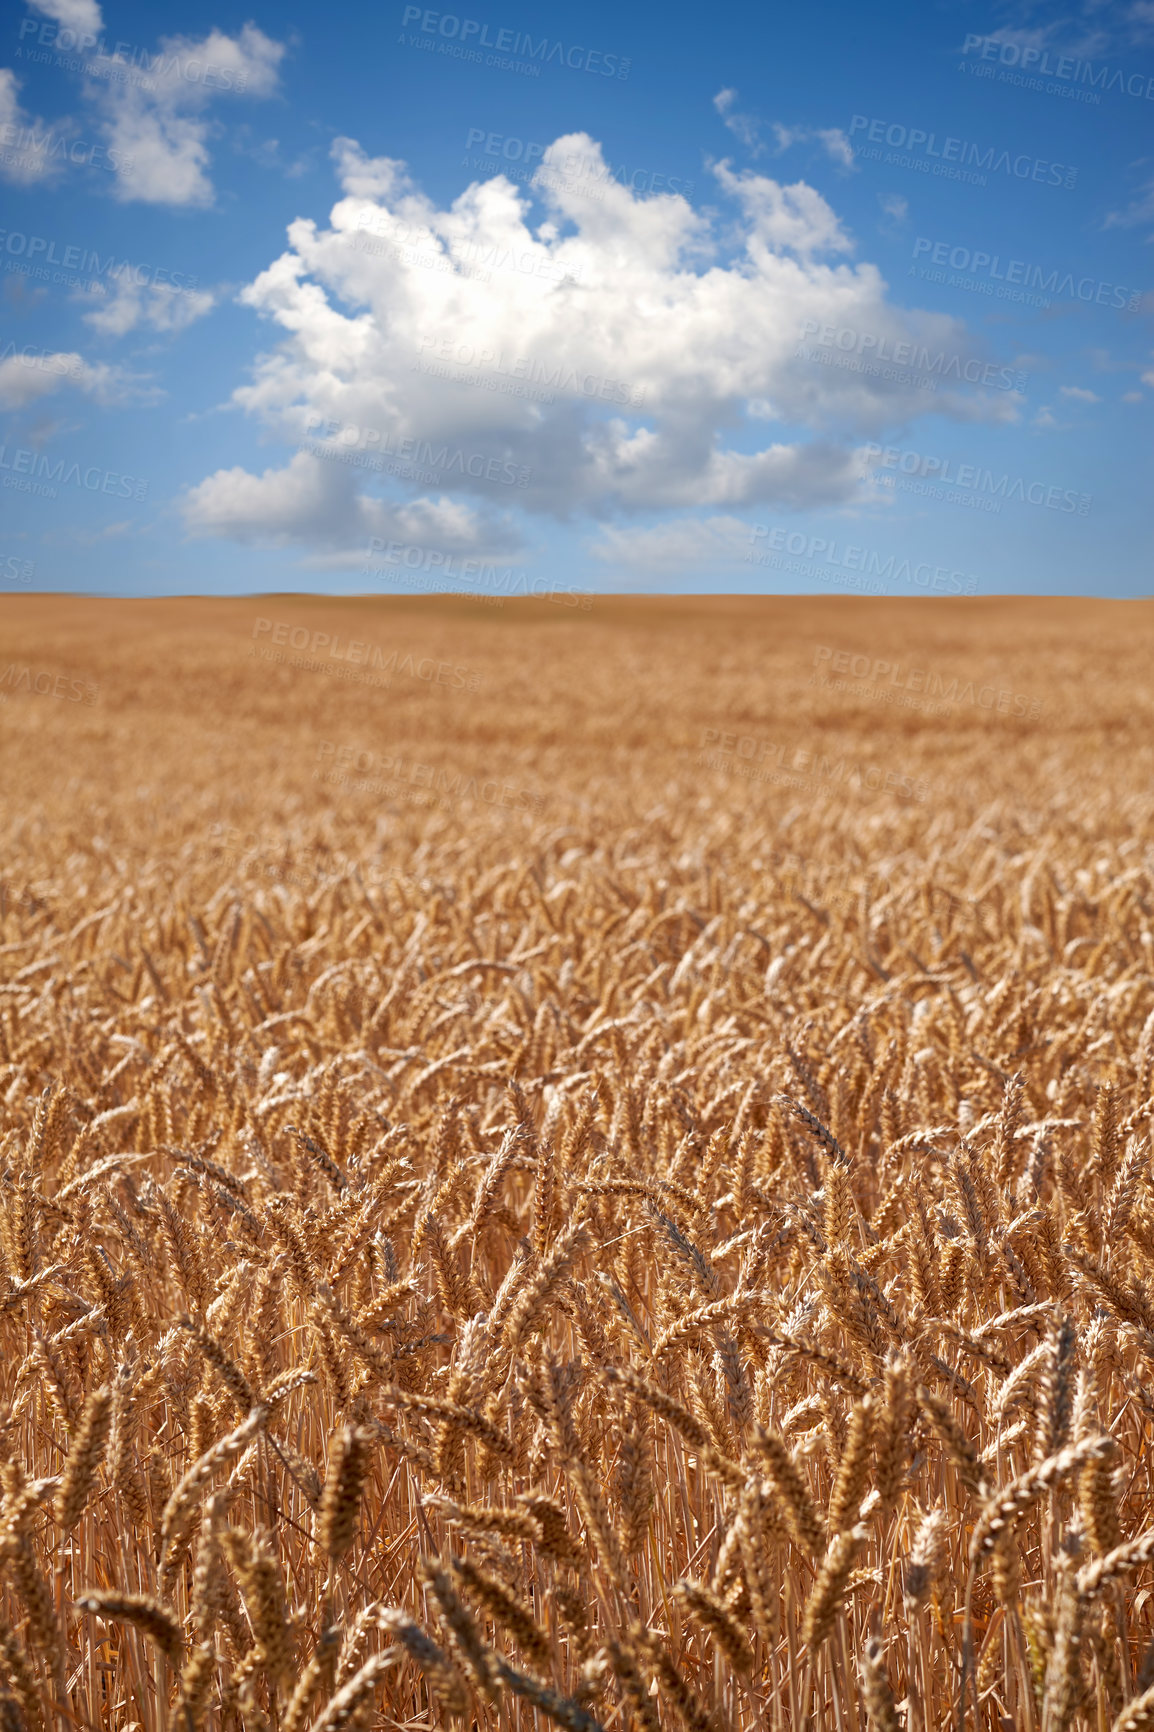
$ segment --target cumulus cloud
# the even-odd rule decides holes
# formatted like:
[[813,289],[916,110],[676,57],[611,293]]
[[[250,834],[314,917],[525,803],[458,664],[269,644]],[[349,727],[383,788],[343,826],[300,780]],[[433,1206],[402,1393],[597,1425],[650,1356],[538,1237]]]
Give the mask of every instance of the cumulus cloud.
[[1073,386],[1060,386],[1059,395],[1076,400],[1089,403],[1097,403],[1102,400],[1096,393],[1089,389]]
[[[51,180],[77,164],[108,170],[111,193],[120,201],[199,207],[211,206],[215,196],[210,174],[211,105],[222,96],[266,98],[275,92],[285,47],[248,22],[235,37],[214,28],[205,37],[162,36],[156,54],[109,54],[101,47],[84,61],[83,96],[90,117],[83,127],[70,117],[47,123],[25,114],[19,103],[20,84],[10,69],[0,69],[0,127],[8,129],[9,148],[0,154],[0,176],[21,184]],[[94,38],[102,28],[100,9],[89,0],[43,0],[38,9],[61,24]]]
[[117,278],[114,290],[110,291],[102,284],[93,285],[93,291],[101,296],[101,305],[83,315],[85,322],[104,336],[118,337],[138,328],[150,328],[160,332],[173,333],[182,330],[210,311],[215,303],[214,293],[209,290],[182,290],[164,283],[140,285],[127,275]]
[[103,114],[102,128],[111,148],[131,161],[131,169],[116,176],[115,194],[124,201],[203,207],[213,203],[214,189],[208,176],[210,120],[206,110],[219,95],[268,98],[277,88],[279,65],[286,48],[249,22],[234,38],[215,28],[204,37],[162,36],[156,57],[148,62],[146,78],[122,77],[128,61],[106,54],[95,58],[88,94]]
[[19,410],[67,386],[93,397],[103,408],[156,403],[162,394],[139,376],[113,365],[87,363],[80,354],[73,352],[46,352],[29,345],[18,351],[10,342],[0,360],[0,410]]
[[757,245],[773,252],[795,252],[807,262],[815,252],[851,252],[854,244],[844,233],[832,208],[817,191],[802,181],[788,187],[750,170],[734,175],[727,161],[715,165],[714,171],[723,188],[742,206],[748,224],[750,249]]
[[189,493],[185,509],[194,532],[355,547],[416,488],[426,543],[448,546],[447,507],[467,500],[475,512],[460,533],[482,538],[528,511],[563,523],[583,516],[606,525],[662,510],[732,513],[761,504],[797,509],[862,503],[871,496],[847,434],[876,438],[886,427],[931,412],[962,420],[1013,421],[1021,399],[960,386],[927,393],[912,370],[846,366],[845,344],[806,348],[803,331],[827,327],[884,345],[908,344],[959,360],[983,360],[959,319],[892,306],[876,266],[847,261],[854,248],[830,205],[811,187],[714,165],[719,191],[733,201],[734,219],[698,214],[680,194],[639,195],[605,178],[601,146],[582,132],[548,146],[531,197],[501,176],[471,184],[445,209],[423,194],[397,159],[367,156],[353,139],[336,140],[332,154],[342,193],[324,226],[303,217],[289,225],[287,249],[241,292],[240,300],[280,332],[232,398],[266,436],[298,448],[287,465],[257,475],[224,469]]
[[217,471],[185,494],[182,511],[190,533],[199,537],[225,537],[250,544],[279,548],[296,544],[309,549],[345,551],[350,558],[367,558],[371,539],[434,548],[464,556],[502,556],[521,550],[522,538],[515,527],[500,521],[497,515],[448,497],[392,503],[360,494],[353,474],[306,451],[297,451],[284,469],[268,468],[258,477],[238,466]]
[[334,141],[331,152],[340,186],[348,196],[386,205],[416,191],[403,160],[384,157],[367,158],[358,143],[353,139],[341,136]]

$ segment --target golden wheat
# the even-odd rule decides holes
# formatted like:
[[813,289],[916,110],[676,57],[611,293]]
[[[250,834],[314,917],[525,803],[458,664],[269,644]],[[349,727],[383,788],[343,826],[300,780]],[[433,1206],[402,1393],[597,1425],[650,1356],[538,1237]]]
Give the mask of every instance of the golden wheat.
[[[468,793],[418,799],[425,778],[337,790],[314,775],[318,744],[359,740],[366,694],[237,659],[239,604],[150,604],[139,612],[53,614],[5,610],[12,653],[98,673],[108,704],[73,717],[16,691],[0,711],[12,772],[2,796],[9,843],[0,886],[0,1725],[154,1732],[332,1732],[352,1726],[858,1732],[1045,1731],[1154,1725],[1154,1170],[1154,884],[1149,615],[934,612],[821,604],[614,604],[568,630],[529,607],[469,621],[466,610],[390,603],[435,653],[488,665],[493,694],[388,693],[394,763],[449,764],[481,786],[548,789],[544,813]],[[848,639],[872,656],[882,652],[1011,690],[1061,680],[1085,693],[1085,712],[1028,724],[1005,711],[932,720],[808,685],[814,645]],[[768,738],[796,744],[797,773],[745,776]],[[848,781],[813,766],[826,754],[883,771]]]

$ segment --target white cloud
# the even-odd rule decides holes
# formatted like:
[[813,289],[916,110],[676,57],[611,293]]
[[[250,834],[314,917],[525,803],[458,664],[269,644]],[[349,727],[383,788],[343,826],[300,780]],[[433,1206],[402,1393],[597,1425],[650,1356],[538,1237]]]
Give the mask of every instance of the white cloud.
[[9,142],[0,152],[0,175],[17,185],[28,185],[49,180],[63,171],[60,156],[51,154],[55,138],[63,139],[71,136],[71,124],[66,122],[54,132],[23,110],[19,101],[20,82],[9,68],[0,68],[0,132]]
[[141,534],[141,525],[137,520],[127,519],[117,521],[101,526],[72,526],[62,527],[44,538],[52,544],[76,547],[92,548],[106,542],[126,539]]
[[787,127],[779,123],[773,123],[779,154],[799,143],[817,140],[832,159],[847,169],[856,169],[856,164],[852,146],[846,134],[839,128],[816,128],[808,126]]
[[[0,176],[20,184],[49,181],[75,164],[93,164],[109,170],[111,191],[120,201],[200,207],[211,206],[215,195],[209,175],[210,104],[223,95],[267,98],[275,92],[284,47],[248,22],[234,38],[215,28],[202,38],[162,37],[155,55],[145,56],[141,66],[123,56],[95,53],[86,60],[83,95],[92,115],[85,139],[77,123],[68,117],[49,124],[32,118],[19,107],[19,82],[10,69],[0,69],[0,128],[7,128],[8,149],[0,154]],[[89,0],[42,0],[40,11],[66,25],[93,35],[102,27],[99,8]]]
[[731,515],[669,522],[645,528],[606,527],[590,548],[592,555],[603,563],[616,565],[629,571],[654,575],[664,575],[691,570],[732,566],[743,561],[751,546],[749,524]]
[[760,122],[756,117],[737,111],[734,106],[738,99],[737,90],[725,87],[713,99],[714,108],[722,118],[725,125],[755,157],[763,153],[765,147],[759,135]]
[[387,204],[416,192],[403,160],[384,157],[367,158],[355,140],[341,135],[334,141],[331,154],[336,166],[337,177],[345,193],[356,198]]
[[1141,392],[1135,391],[1130,391],[1122,394],[1121,401],[1129,403],[1139,403],[1145,401]]
[[[990,33],[990,41],[1050,51],[1051,64],[1061,55],[1088,60],[1116,54],[1154,41],[1154,4],[1149,0],[1075,0],[1074,4],[1056,8],[1039,0],[1001,0],[1001,11],[1014,17],[1019,27],[1001,27]],[[1031,13],[1057,13],[1046,22],[1030,28],[1027,21]],[[1014,63],[1029,74],[1031,65],[1021,68],[1020,59]]]
[[789,187],[749,170],[734,176],[727,161],[715,165],[714,172],[723,187],[741,204],[751,231],[750,248],[759,243],[775,252],[783,250],[796,252],[807,261],[814,252],[851,252],[854,245],[842,231],[836,215],[820,193],[801,181]]
[[214,190],[208,175],[211,122],[205,110],[220,95],[268,98],[277,88],[279,64],[286,49],[249,22],[234,38],[215,28],[202,38],[161,37],[155,63],[149,63],[146,79],[119,78],[128,62],[109,55],[98,57],[86,93],[102,113],[102,130],[111,147],[132,165],[115,177],[115,195],[123,201],[202,207],[213,204]]
[[302,152],[290,163],[283,157],[281,143],[277,138],[265,138],[257,141],[251,128],[246,124],[242,124],[233,129],[232,142],[234,151],[239,155],[247,157],[263,169],[280,173],[287,179],[298,179],[315,168],[319,147],[314,147]]
[[[892,306],[876,266],[844,261],[853,249],[833,210],[813,188],[716,166],[718,186],[736,202],[735,220],[700,215],[678,194],[640,196],[604,178],[601,146],[577,132],[547,147],[537,188],[544,212],[501,176],[470,185],[445,209],[421,193],[395,158],[368,158],[350,138],[332,146],[342,191],[325,228],[304,217],[289,225],[289,247],[241,293],[240,300],[280,330],[280,342],[260,355],[232,399],[272,438],[298,447],[324,421],[338,442],[329,458],[298,452],[284,469],[220,471],[189,495],[190,523],[202,534],[277,536],[335,548],[363,545],[373,517],[408,510],[393,497],[431,484],[386,473],[421,441],[440,496],[424,535],[446,535],[444,511],[466,499],[490,516],[466,524],[467,535],[488,535],[517,508],[565,522],[581,513],[604,524],[668,508],[731,513],[760,503],[795,508],[865,502],[871,497],[845,433],[869,437],[926,413],[1002,424],[1019,418],[1021,398],[962,387],[926,393],[915,376],[820,364],[799,346],[806,321],[960,357],[983,359],[956,318]],[[523,488],[476,471],[491,463],[525,479]],[[774,419],[791,429],[789,438],[759,425]]]
[[74,353],[32,354],[28,356],[14,354],[0,361],[0,410],[18,410],[58,390],[67,383],[78,384],[84,364],[81,357]]
[[1154,180],[1150,180],[1124,208],[1107,213],[1102,226],[1107,229],[1117,227],[1133,227],[1154,221]]
[[1097,403],[1102,400],[1096,393],[1089,389],[1072,386],[1060,386],[1059,395],[1079,401],[1091,403]]
[[839,128],[817,129],[816,136],[832,158],[846,168],[855,168],[855,161],[852,146],[846,134]]
[[[856,166],[851,145],[846,135],[838,128],[823,129],[804,125],[789,127],[774,121],[773,126],[778,155],[797,143],[817,140],[834,160],[851,169]],[[755,158],[763,154],[765,147],[760,135],[761,121],[758,117],[737,110],[738,91],[726,87],[713,98],[713,104],[726,126]]]
[[[335,519],[351,506],[360,510],[364,502],[356,499],[352,478],[299,451],[284,470],[267,469],[258,477],[239,467],[219,470],[189,491],[185,506],[186,520],[195,533],[225,535],[234,539],[284,545],[296,539],[324,539],[326,530],[337,528]],[[354,530],[350,539],[366,541],[370,532],[363,525],[359,534]]]
[[0,359],[0,410],[20,410],[68,385],[92,397],[105,408],[157,402],[161,394],[141,378],[113,365],[88,363],[76,352],[45,352],[29,346],[18,352],[9,344],[13,352]]
[[116,280],[115,289],[110,293],[103,283],[93,286],[102,298],[102,305],[83,315],[86,323],[105,336],[121,336],[139,327],[145,327],[164,332],[176,332],[182,330],[210,311],[216,302],[214,292],[207,290],[180,290],[169,284],[140,285],[125,274]]
[[[1021,54],[1028,49],[1044,55],[1048,50],[1052,62],[1063,56],[1079,59],[1090,59],[1111,52],[1112,42],[1109,32],[1100,26],[1106,22],[1100,0],[1086,0],[1083,11],[1098,13],[1093,28],[1079,28],[1076,20],[1068,15],[1037,27],[1002,27],[988,33],[989,42],[1017,49],[1018,53],[1012,64],[1021,71]],[[1037,68],[1037,60],[1027,64],[1026,71]],[[964,47],[960,46],[959,51],[965,53]]]
[[638,508],[719,505],[741,507],[772,499],[785,507],[802,509],[840,504],[856,494],[867,473],[863,464],[851,451],[820,441],[804,445],[778,444],[753,454],[724,451],[679,450],[676,440],[643,429],[630,433],[623,421],[613,420],[596,430],[588,445],[607,491],[612,488],[621,504]]
[[213,536],[276,547],[298,544],[311,548],[345,549],[371,559],[367,551],[371,538],[442,550],[465,556],[506,555],[522,546],[519,534],[490,513],[478,512],[460,500],[420,498],[403,504],[389,504],[357,493],[354,472],[304,451],[297,451],[284,469],[267,469],[258,477],[239,467],[217,471],[185,494],[182,512],[191,535],[202,537]]
[[95,0],[29,0],[29,8],[78,33],[97,34],[104,28],[101,9]]
[[1058,420],[1055,416],[1052,409],[1049,405],[1042,405],[1033,419],[1031,425],[1039,430],[1067,431],[1072,427],[1072,423]]

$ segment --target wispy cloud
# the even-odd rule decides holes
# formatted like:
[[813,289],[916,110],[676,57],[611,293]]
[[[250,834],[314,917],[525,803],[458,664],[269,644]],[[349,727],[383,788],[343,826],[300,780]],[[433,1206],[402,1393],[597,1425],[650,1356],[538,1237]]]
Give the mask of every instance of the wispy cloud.
[[164,394],[145,378],[116,365],[88,362],[77,352],[49,352],[27,348],[0,358],[0,410],[20,410],[68,386],[90,396],[105,408],[157,403]]
[[141,327],[169,333],[179,332],[208,313],[215,303],[215,294],[209,290],[180,290],[169,284],[140,285],[126,275],[117,280],[115,291],[110,293],[98,285],[103,298],[101,305],[83,315],[84,321],[103,336],[119,337]]
[[724,88],[713,99],[714,106],[726,126],[741,142],[754,158],[764,153],[765,146],[760,137],[760,122],[757,117],[737,110],[738,92],[732,88]]
[[779,123],[773,123],[779,154],[799,143],[817,141],[830,157],[841,166],[851,170],[856,167],[852,146],[846,134],[839,128],[818,128],[806,126],[787,127]]

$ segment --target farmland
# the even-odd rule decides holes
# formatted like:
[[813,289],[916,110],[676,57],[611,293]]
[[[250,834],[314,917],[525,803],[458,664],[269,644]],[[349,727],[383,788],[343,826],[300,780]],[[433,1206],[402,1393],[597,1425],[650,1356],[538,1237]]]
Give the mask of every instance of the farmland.
[[0,603],[0,1725],[337,1731],[341,1727],[853,1729],[1140,1727],[1154,1723],[1154,1400],[1154,821],[1154,610],[1126,602],[597,597],[578,611],[561,596],[488,608],[440,598],[97,601],[27,595]]

